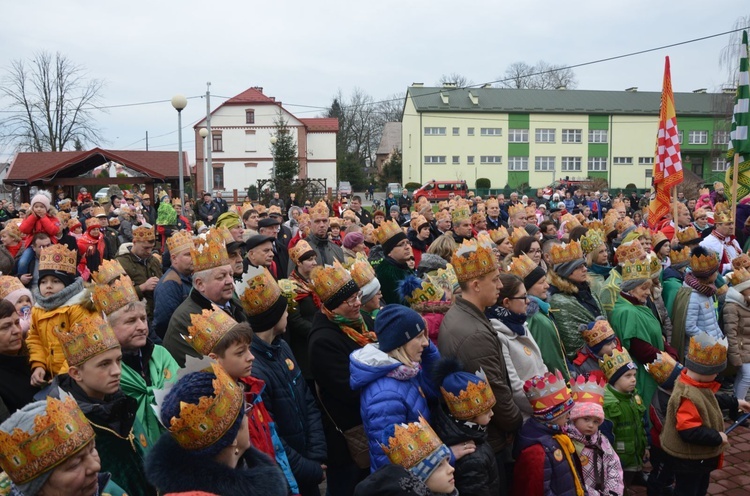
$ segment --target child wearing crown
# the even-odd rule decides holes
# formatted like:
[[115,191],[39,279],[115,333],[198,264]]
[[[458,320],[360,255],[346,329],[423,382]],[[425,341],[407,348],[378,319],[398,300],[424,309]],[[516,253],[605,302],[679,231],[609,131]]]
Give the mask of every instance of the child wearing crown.
[[614,350],[618,348],[619,343],[614,331],[608,322],[605,317],[599,317],[594,321],[587,325],[582,323],[579,329],[584,339],[585,344],[578,352],[572,363],[575,373],[586,377],[590,375],[604,377],[599,365],[604,356],[611,355]]
[[736,416],[739,408],[750,413],[750,404],[733,396],[717,393],[721,384],[715,381],[717,375],[726,368],[727,342],[725,338],[717,339],[704,332],[690,338],[685,363],[685,370],[679,375],[668,403],[664,427],[660,436],[661,447],[667,456],[667,462],[675,472],[674,495],[704,495],[707,491],[712,471],[723,466],[723,452],[730,444],[724,429],[723,409],[728,409],[731,417]]
[[573,443],[566,433],[569,415],[574,403],[570,390],[560,372],[559,371],[528,379],[523,387],[534,413],[524,424],[515,443],[515,467],[511,492],[514,496],[573,495],[582,496],[586,494],[579,460]]
[[[57,243],[57,235],[61,229],[60,222],[55,214],[55,210],[51,205],[51,196],[48,191],[42,190],[35,195],[31,201],[31,208],[29,213],[19,226],[20,232],[26,235],[25,243],[25,247],[29,247],[35,234],[40,233],[46,233],[53,244]],[[28,272],[29,265],[32,261],[34,256],[34,250],[24,250],[18,262],[18,274],[24,274]]]

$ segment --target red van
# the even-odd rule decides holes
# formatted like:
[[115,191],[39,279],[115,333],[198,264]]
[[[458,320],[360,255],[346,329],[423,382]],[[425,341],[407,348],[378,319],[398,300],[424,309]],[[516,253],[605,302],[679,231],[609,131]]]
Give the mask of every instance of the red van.
[[454,197],[467,197],[468,188],[465,181],[440,181],[432,180],[413,192],[413,199],[415,202],[424,196],[430,201],[437,201],[448,200]]

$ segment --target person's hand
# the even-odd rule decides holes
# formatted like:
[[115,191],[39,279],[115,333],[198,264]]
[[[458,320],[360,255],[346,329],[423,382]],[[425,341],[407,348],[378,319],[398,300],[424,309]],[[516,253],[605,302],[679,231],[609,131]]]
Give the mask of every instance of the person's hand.
[[22,283],[22,284],[27,285],[31,282],[33,277],[32,274],[24,274],[19,277],[19,278]]
[[46,372],[44,368],[40,367],[37,367],[32,371],[30,383],[32,386],[41,387],[45,382],[45,378]]
[[139,286],[141,290],[141,292],[152,291],[154,290],[160,279],[154,276],[150,278]]
[[749,402],[745,400],[738,399],[738,405],[741,410],[746,413],[750,413],[750,402]]
[[726,433],[722,431],[719,432],[719,433],[722,440],[722,444],[723,446],[727,446],[730,444],[727,437]]
[[326,480],[326,475],[327,465],[323,464],[320,465],[323,472],[322,479],[320,482],[322,482]]
[[476,451],[476,445],[474,441],[468,441],[463,443],[454,445],[449,448],[453,454],[455,459],[458,460],[463,457]]
[[212,215],[208,215],[207,218],[208,221],[210,221],[214,218],[213,217]]

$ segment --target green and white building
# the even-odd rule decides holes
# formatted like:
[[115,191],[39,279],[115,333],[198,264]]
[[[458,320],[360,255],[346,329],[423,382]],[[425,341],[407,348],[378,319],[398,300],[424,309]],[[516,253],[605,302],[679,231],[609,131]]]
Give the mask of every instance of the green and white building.
[[[533,188],[543,187],[563,178],[604,178],[612,188],[623,188],[630,183],[641,189],[651,185],[661,92],[638,92],[636,88],[620,91],[506,89],[487,87],[479,88],[431,87],[415,84],[407,89],[402,125],[403,184],[414,182],[422,184],[430,180],[465,180],[472,188],[477,178],[489,178],[493,188],[516,187],[525,184]],[[728,142],[733,94],[698,91],[691,93],[675,93],[674,97],[682,145],[683,166],[710,182],[723,178],[726,165],[724,159]]]

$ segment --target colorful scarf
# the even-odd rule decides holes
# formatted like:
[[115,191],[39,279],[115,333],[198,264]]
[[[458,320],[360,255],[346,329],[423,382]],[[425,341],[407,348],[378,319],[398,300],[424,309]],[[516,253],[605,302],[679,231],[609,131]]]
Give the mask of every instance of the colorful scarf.
[[351,319],[335,314],[324,306],[320,306],[320,310],[328,319],[339,327],[348,337],[354,341],[361,347],[363,347],[368,344],[377,342],[377,335],[373,332],[368,330],[367,326],[361,314],[355,319]]
[[295,292],[294,300],[298,302],[309,296],[311,296],[316,309],[320,309],[322,306],[322,302],[318,296],[310,287],[308,282],[298,273],[296,268],[289,277],[297,283],[298,288]]
[[699,281],[696,276],[692,273],[687,273],[684,278],[684,283],[697,292],[707,297],[712,297],[716,294],[717,290],[716,286],[713,284],[705,284]]

